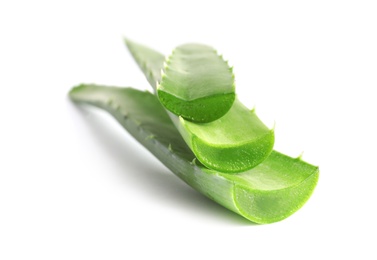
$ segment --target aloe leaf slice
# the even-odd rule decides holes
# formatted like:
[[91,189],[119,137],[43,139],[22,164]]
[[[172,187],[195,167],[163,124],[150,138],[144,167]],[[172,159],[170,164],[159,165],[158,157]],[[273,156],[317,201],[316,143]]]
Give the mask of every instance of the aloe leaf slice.
[[186,142],[193,151],[199,161],[209,168],[228,173],[238,173],[252,168],[259,164],[269,155],[273,148],[274,140],[274,131],[267,128],[259,119],[253,110],[248,110],[240,101],[236,100],[235,103],[227,114],[219,119],[209,123],[203,124],[194,123],[181,118],[171,117]]
[[[171,113],[169,115],[181,134],[200,162],[209,168],[222,172],[233,173],[243,172],[254,167],[264,160],[271,153],[274,142],[274,131],[267,128],[256,115],[254,111],[248,110],[237,98],[228,112],[222,117],[214,121],[206,123],[195,123]],[[149,48],[126,39],[126,44],[137,63],[156,92],[156,88],[161,80],[161,71],[164,65],[164,56],[161,54]]]
[[231,107],[235,99],[235,95],[234,74],[228,64],[217,54],[216,50],[209,46],[200,44],[184,44],[174,49],[171,55],[166,59],[161,80],[157,87],[157,93],[160,101],[166,109],[177,115],[194,122],[211,122],[225,115]]
[[197,162],[195,156],[182,138],[169,117],[155,96],[148,92],[144,92],[130,88],[121,88],[90,85],[81,85],[71,90],[70,96],[73,101],[90,104],[106,110],[117,119],[122,126],[174,173],[192,187],[218,203],[255,223],[270,223],[282,220],[294,213],[309,199],[316,185],[319,174],[318,168],[303,161],[299,158],[291,158],[274,150],[267,159],[254,168],[236,175],[228,174],[209,169]]

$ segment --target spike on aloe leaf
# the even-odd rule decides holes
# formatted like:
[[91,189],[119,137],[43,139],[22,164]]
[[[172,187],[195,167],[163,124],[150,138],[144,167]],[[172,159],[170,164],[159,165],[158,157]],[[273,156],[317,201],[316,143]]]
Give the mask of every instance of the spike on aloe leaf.
[[146,140],[153,139],[156,137],[152,134],[148,136],[147,135]]

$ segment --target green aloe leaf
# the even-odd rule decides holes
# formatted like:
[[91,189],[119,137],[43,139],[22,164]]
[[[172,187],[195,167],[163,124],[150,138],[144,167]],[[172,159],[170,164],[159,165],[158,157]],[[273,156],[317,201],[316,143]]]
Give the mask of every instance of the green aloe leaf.
[[298,158],[291,158],[274,150],[267,159],[254,168],[236,175],[228,174],[209,169],[197,162],[195,156],[182,138],[169,117],[155,96],[148,92],[144,92],[129,88],[120,88],[89,85],[81,85],[72,89],[70,93],[71,99],[77,102],[86,103],[105,109],[116,118],[123,127],[175,174],[192,187],[218,203],[240,215],[256,223],[270,223],[282,220],[294,213],[308,200],[316,185],[319,173],[318,168],[307,163]]
[[231,107],[235,99],[235,93],[234,76],[231,68],[213,48],[202,44],[186,44],[180,46],[173,50],[172,54],[166,59],[160,84],[157,87],[157,93],[160,101],[166,109],[177,115],[189,120],[196,122],[211,122],[225,115]]
[[157,83],[161,81],[161,71],[164,65],[165,57],[160,53],[148,47],[134,42],[127,39],[126,38],[125,42],[129,51],[140,68],[142,70],[148,81],[153,88],[156,93]]
[[[237,98],[228,112],[222,117],[214,121],[206,123],[196,123],[177,116],[171,113],[169,115],[181,134],[200,162],[209,168],[223,172],[232,173],[238,173],[253,168],[267,158],[272,150],[274,142],[274,131],[267,128],[256,115],[254,111],[248,110]],[[156,88],[161,80],[161,71],[164,66],[164,57],[163,55],[144,46],[128,40],[125,41],[131,53],[156,92]]]

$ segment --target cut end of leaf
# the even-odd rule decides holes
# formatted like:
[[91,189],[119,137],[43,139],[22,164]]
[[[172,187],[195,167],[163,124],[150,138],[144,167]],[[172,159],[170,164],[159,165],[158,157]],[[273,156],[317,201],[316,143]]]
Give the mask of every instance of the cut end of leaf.
[[[257,223],[264,224],[276,222],[287,218],[301,208],[311,196],[317,184],[319,176],[319,168],[309,164],[300,160],[291,158],[278,152],[272,152],[272,154],[259,166],[240,176],[234,176],[245,181],[249,181],[252,185],[243,185],[241,181],[235,186],[233,195],[235,203],[239,211],[243,216],[252,221]],[[262,173],[270,172],[268,175]]]
[[243,172],[253,168],[265,160],[270,154],[273,148],[274,142],[274,131],[268,131],[267,133],[256,140],[250,140],[249,142],[241,143],[236,143],[227,145],[217,144],[210,144],[201,139],[196,136],[193,136],[192,141],[192,148],[194,153],[200,162],[207,167],[218,171],[231,174]]
[[256,223],[263,224],[267,224],[280,221],[290,216],[302,207],[310,197],[313,192],[318,180],[319,172],[317,171],[308,177],[308,178],[298,185],[284,189],[272,191],[250,191],[247,187],[237,186],[234,189],[234,199],[240,213],[246,218]]
[[187,101],[181,99],[164,91],[157,87],[157,94],[161,103],[171,112],[186,119],[187,120],[200,123],[205,123],[213,121],[218,119],[223,116],[229,111],[233,104],[235,99],[235,93],[230,93],[222,95],[218,95],[201,98],[195,100]]
[[231,68],[213,48],[205,45],[197,44],[185,44],[174,49],[172,53],[164,62],[161,81],[157,89],[159,100],[169,111],[188,120],[196,122],[209,122],[217,119],[225,115],[231,107],[235,99],[235,93],[234,76]]

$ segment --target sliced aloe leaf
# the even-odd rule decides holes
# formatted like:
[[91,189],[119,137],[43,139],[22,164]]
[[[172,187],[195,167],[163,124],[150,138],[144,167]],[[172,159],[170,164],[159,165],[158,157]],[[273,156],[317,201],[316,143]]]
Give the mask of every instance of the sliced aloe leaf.
[[235,99],[235,93],[234,76],[232,70],[227,63],[217,53],[212,47],[200,44],[185,44],[174,49],[171,55],[166,59],[160,84],[157,87],[157,93],[160,101],[166,109],[177,115],[194,122],[211,122],[225,115],[231,107]]
[[180,118],[172,117],[173,122],[179,120],[180,122],[175,123],[184,139],[201,163],[208,167],[222,172],[235,173],[241,172],[254,167],[263,161],[269,155],[273,148],[274,140],[274,131],[267,128],[259,119],[253,110],[251,111],[244,107],[240,101],[236,100],[229,112],[224,116],[219,119],[209,123],[201,124],[191,122]]
[[155,96],[148,92],[144,92],[129,88],[120,88],[89,85],[81,85],[72,89],[70,94],[71,99],[77,102],[86,103],[105,109],[116,118],[123,127],[175,174],[192,187],[218,203],[240,215],[256,223],[270,223],[282,220],[294,213],[308,200],[316,185],[319,173],[318,168],[307,163],[298,158],[291,158],[274,150],[267,159],[253,169],[234,175],[223,173],[209,169],[197,162],[195,156],[182,138],[169,117]]
[[[236,98],[231,109],[224,116],[214,121],[206,123],[195,123],[170,113],[169,114],[172,120],[187,143],[201,163],[209,168],[228,173],[238,173],[252,168],[267,158],[272,150],[274,142],[274,132],[266,127],[260,120],[253,111],[251,112]],[[161,71],[163,68],[163,55],[137,43],[125,40],[131,53],[149,81],[156,92],[156,83],[161,82]],[[160,65],[160,70],[157,69]]]

